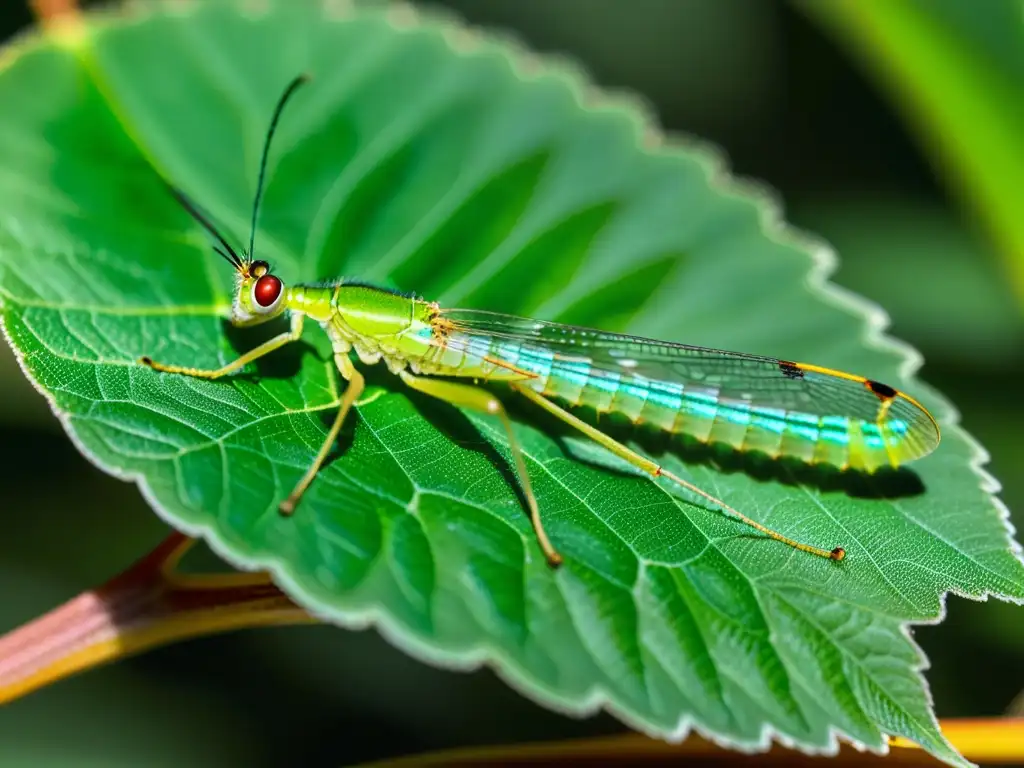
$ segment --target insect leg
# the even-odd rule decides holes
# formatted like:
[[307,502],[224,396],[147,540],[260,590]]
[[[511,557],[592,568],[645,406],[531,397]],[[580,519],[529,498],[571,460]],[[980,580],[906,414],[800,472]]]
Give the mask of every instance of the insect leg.
[[354,367],[347,353],[335,353],[335,360],[337,367],[348,384],[343,396],[335,419],[314,461],[289,496],[279,506],[279,513],[286,516],[292,514],[303,495],[319,471],[330,452],[337,438],[344,420],[352,405],[363,391],[365,386],[365,380],[362,374]]
[[483,389],[464,384],[416,376],[403,370],[399,375],[405,384],[411,388],[449,403],[453,405],[496,416],[500,419],[508,438],[510,451],[516,466],[529,509],[530,518],[539,544],[549,565],[554,569],[563,563],[562,557],[553,547],[543,527],[538,506],[530,482],[522,452],[513,432],[511,423],[501,402],[491,393]]
[[290,330],[274,337],[261,344],[233,361],[218,369],[200,369],[159,363],[146,356],[139,359],[140,363],[158,371],[177,374],[206,379],[216,379],[239,370],[247,364],[289,343],[296,341],[301,337],[304,317],[302,313],[297,312],[292,314]]
[[602,446],[639,469],[654,477],[663,476],[718,506],[731,515],[773,539],[784,543],[799,550],[825,558],[835,560],[842,560],[845,556],[845,549],[838,547],[829,551],[798,542],[762,525],[741,513],[722,501],[687,481],[665,470],[658,464],[639,454],[588,424],[540,394],[527,387],[511,382],[510,387],[534,402],[556,417],[578,430]]

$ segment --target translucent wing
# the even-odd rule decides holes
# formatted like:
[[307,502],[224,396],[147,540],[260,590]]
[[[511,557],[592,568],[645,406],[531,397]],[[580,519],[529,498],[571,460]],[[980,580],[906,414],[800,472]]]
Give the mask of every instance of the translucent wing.
[[500,367],[527,377],[523,383],[539,392],[574,405],[589,406],[604,412],[613,411],[675,433],[685,433],[703,441],[728,443],[735,448],[872,471],[882,466],[895,466],[930,453],[939,444],[939,427],[926,409],[910,396],[877,381],[817,366],[765,357],[653,340],[477,310],[441,310],[440,318],[450,327],[443,344],[471,356],[500,362]]

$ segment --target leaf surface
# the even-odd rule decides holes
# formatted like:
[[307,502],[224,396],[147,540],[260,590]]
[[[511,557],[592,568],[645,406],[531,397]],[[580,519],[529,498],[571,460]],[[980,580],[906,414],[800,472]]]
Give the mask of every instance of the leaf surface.
[[[244,569],[270,569],[290,595],[314,612],[345,626],[373,622],[402,648],[434,662],[465,668],[489,659],[514,686],[552,707],[583,714],[603,705],[645,732],[678,739],[691,725],[730,744],[763,747],[772,735],[810,751],[834,751],[836,735],[881,751],[885,733],[905,735],[951,763],[963,762],[937,729],[907,622],[938,621],[946,592],[1024,600],[1024,572],[977,447],[958,427],[951,405],[907,374],[914,366],[909,351],[877,337],[881,314],[826,285],[828,253],[780,228],[770,200],[727,179],[710,149],[665,143],[633,103],[609,100],[576,73],[447,21],[419,18],[406,9],[275,1],[251,11],[216,2],[94,19],[66,46],[29,38],[10,54],[0,84],[6,110],[0,153],[0,294],[5,328],[29,375],[48,396],[78,446],[104,470],[136,480],[158,513]],[[266,335],[226,326],[232,274],[165,191],[153,169],[173,180],[244,242],[262,137],[275,99],[295,73],[316,76],[289,107],[276,138],[256,250],[288,281],[347,275],[411,290],[439,301],[818,363],[886,380],[923,399],[946,430],[939,450],[891,482],[853,478],[673,443],[613,424],[608,428],[723,500],[791,537],[849,551],[840,565],[797,553],[663,485],[635,475],[522,403],[510,402],[548,532],[568,562],[557,574],[545,567],[520,501],[498,423],[407,392],[385,369],[365,369],[371,385],[342,434],[337,457],[318,477],[295,518],[281,519],[275,508],[312,460],[333,415],[341,387],[320,329],[227,382],[157,374],[134,363],[139,356],[199,367],[218,367]]]

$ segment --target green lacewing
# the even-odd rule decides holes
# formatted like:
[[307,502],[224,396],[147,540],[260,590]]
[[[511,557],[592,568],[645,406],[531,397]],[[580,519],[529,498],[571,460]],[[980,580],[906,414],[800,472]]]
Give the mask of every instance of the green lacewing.
[[935,450],[941,437],[937,422],[916,399],[881,382],[815,365],[618,334],[474,309],[452,309],[412,296],[344,278],[313,284],[286,285],[266,261],[253,258],[256,227],[271,141],[286,103],[308,78],[305,74],[292,80],[276,105],[263,146],[248,249],[236,250],[195,203],[172,185],[170,191],[195,220],[215,238],[214,250],[236,270],[236,287],[230,320],[235,326],[250,326],[288,315],[291,327],[219,369],[205,370],[141,358],[140,362],[160,372],[211,379],[223,377],[299,338],[306,317],[319,323],[331,341],[336,367],[347,384],[335,418],[317,454],[290,495],[279,503],[280,513],[290,516],[328,457],[348,412],[364,390],[364,378],[350,357],[353,351],[364,366],[382,362],[410,388],[460,407],[494,415],[504,427],[537,540],[548,563],[556,568],[563,559],[545,532],[523,456],[502,402],[480,382],[504,382],[508,387],[652,477],[665,477],[775,540],[814,555],[839,561],[847,554],[842,546],[826,549],[793,540],[761,524],[604,433],[571,411],[583,405],[602,413],[615,412],[668,432],[749,451],[869,472],[915,460]]

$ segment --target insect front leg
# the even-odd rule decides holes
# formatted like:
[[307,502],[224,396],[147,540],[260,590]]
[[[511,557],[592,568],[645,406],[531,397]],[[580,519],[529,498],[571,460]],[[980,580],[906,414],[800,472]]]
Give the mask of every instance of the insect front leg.
[[348,383],[334,421],[314,461],[292,492],[279,506],[279,513],[286,516],[293,514],[297,505],[321,468],[336,441],[345,418],[354,403],[362,393],[365,387],[365,380],[362,374],[355,368],[346,352],[336,352],[334,358],[341,375]]
[[522,489],[528,505],[530,517],[539,544],[549,565],[554,569],[563,563],[562,556],[554,549],[542,525],[539,508],[532,489],[522,451],[514,435],[511,423],[503,405],[494,395],[486,390],[465,384],[416,376],[406,371],[401,371],[399,375],[405,384],[411,388],[459,407],[497,416],[505,429],[509,443],[509,448],[521,481]]
[[287,344],[298,340],[301,336],[305,316],[301,313],[296,312],[291,315],[291,329],[266,341],[233,361],[218,369],[202,369],[159,363],[146,356],[139,359],[140,363],[158,371],[177,374],[206,379],[216,379],[239,370],[247,364]]

